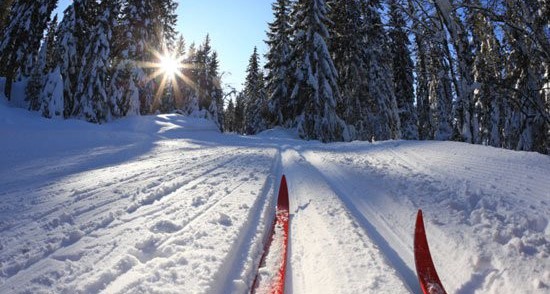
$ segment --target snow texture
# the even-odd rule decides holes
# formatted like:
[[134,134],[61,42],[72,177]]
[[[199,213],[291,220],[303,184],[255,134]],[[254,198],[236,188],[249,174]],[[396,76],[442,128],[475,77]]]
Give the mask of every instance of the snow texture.
[[0,293],[248,293],[252,287],[268,231],[273,220],[277,187],[281,174],[286,173],[290,198],[290,234],[285,293],[419,293],[412,248],[415,216],[418,208],[422,208],[433,258],[447,293],[548,293],[550,285],[550,157],[536,153],[517,152],[463,143],[416,141],[359,142],[324,144],[314,141],[304,142],[282,129],[271,130],[256,136],[222,135],[213,122],[174,115],[131,117],[103,125],[95,125],[76,120],[47,120],[34,113],[0,104]]

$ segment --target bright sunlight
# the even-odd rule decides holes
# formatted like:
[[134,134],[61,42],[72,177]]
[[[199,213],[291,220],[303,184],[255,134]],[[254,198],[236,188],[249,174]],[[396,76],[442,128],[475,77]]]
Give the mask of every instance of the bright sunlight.
[[176,58],[170,55],[165,55],[160,57],[160,61],[159,65],[161,70],[163,71],[165,76],[168,78],[173,80],[178,73],[180,72],[180,68],[181,66],[179,65],[180,61]]
[[157,84],[157,91],[155,95],[155,100],[157,103],[165,90],[173,91],[176,96],[180,96],[180,90],[179,81],[180,81],[193,87],[194,84],[183,72],[185,68],[189,68],[192,66],[184,63],[184,56],[177,56],[170,52],[164,51],[163,53],[156,51],[151,52],[155,55],[157,62],[152,63],[150,62],[142,63],[141,66],[145,68],[153,69],[155,71],[148,75],[148,81],[154,80],[158,82],[157,78],[160,77],[160,84]]

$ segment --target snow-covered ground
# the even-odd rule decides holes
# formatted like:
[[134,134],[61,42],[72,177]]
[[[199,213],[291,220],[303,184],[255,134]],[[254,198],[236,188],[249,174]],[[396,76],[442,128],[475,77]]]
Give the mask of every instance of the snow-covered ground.
[[172,115],[129,118],[98,126],[79,121],[46,120],[26,111],[0,105],[0,293],[247,293],[251,287],[273,216],[280,174],[287,174],[291,211],[286,293],[419,293],[412,250],[414,225],[417,209],[423,209],[432,254],[441,279],[449,293],[550,293],[550,157],[534,153],[516,152],[480,146],[449,142],[390,141],[371,144],[364,142],[325,144],[294,139],[292,134],[280,129],[249,137],[221,134],[207,121]]

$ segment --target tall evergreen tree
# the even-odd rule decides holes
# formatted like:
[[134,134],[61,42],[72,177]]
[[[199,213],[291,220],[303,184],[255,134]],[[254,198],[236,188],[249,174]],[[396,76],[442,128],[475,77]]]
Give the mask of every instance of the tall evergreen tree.
[[348,0],[340,1],[332,0],[328,2],[330,7],[330,11],[329,15],[330,21],[328,26],[330,35],[329,49],[333,57],[335,66],[338,73],[338,85],[341,92],[340,99],[337,103],[337,109],[339,116],[345,119],[346,123],[351,126],[351,135],[352,139],[369,139],[373,137],[372,126],[369,126],[369,118],[373,117],[369,110],[369,98],[366,78],[367,74],[367,53],[366,49],[369,45],[366,41],[366,25],[362,16],[360,2],[357,0]]
[[111,54],[111,42],[113,33],[113,29],[116,25],[116,19],[119,13],[119,5],[117,0],[104,0],[99,4],[98,11],[97,22],[91,31],[93,33],[90,40],[91,42],[87,45],[83,55],[82,68],[80,72],[78,86],[76,94],[77,100],[81,102],[81,109],[75,113],[83,115],[86,120],[96,123],[100,123],[110,119],[110,110],[108,106],[109,99],[108,92],[109,70]]
[[57,36],[60,59],[60,71],[63,78],[64,116],[66,118],[77,115],[76,110],[81,109],[80,102],[76,100],[76,93],[78,85],[79,74],[82,67],[82,57],[90,35],[95,15],[94,8],[94,1],[84,0],[76,0],[65,9],[63,18],[59,25]]
[[398,112],[398,107],[394,92],[392,72],[391,69],[392,65],[388,38],[383,26],[379,11],[380,7],[380,1],[376,0],[362,2],[362,13],[365,20],[366,28],[366,42],[370,45],[366,48],[367,64],[367,86],[371,102],[369,106],[370,110],[374,115],[369,123],[373,127],[374,139],[379,140],[396,139],[401,138],[401,127]]
[[244,94],[246,98],[246,111],[245,116],[246,134],[255,134],[266,129],[267,125],[266,119],[267,113],[267,100],[265,92],[264,77],[260,69],[259,58],[256,46],[254,47],[253,54],[251,55],[247,69],[247,74],[244,86]]
[[[478,126],[473,128],[479,132],[476,143],[500,147],[503,141],[504,117],[507,102],[502,89],[503,79],[501,67],[504,61],[501,55],[501,45],[494,32],[494,29],[488,18],[472,9],[469,8],[467,22],[472,34],[472,42],[475,47],[474,66],[474,81],[480,86],[474,92],[474,116]],[[469,5],[473,1],[480,6],[480,2],[476,0],[472,1],[466,1]]]
[[245,131],[245,97],[243,92],[237,93],[235,105],[234,120],[234,131],[238,133],[244,133]]
[[300,136],[306,139],[318,139],[324,142],[347,140],[351,139],[345,122],[336,114],[336,104],[340,95],[337,83],[337,72],[327,46],[329,35],[326,25],[328,21],[327,16],[327,6],[325,0],[300,0],[295,3],[293,14],[294,30],[293,50],[291,57],[291,66],[293,70],[293,88],[291,96],[291,104],[293,108],[289,117],[294,117]]
[[224,114],[224,130],[228,132],[234,132],[235,130],[235,106],[233,100],[230,99],[227,107]]
[[[530,150],[544,153],[548,152],[547,132],[549,127],[548,114],[544,115],[545,103],[541,89],[543,88],[545,70],[543,66],[544,61],[540,59],[541,55],[536,53],[537,49],[533,40],[514,28],[508,28],[505,37],[505,41],[512,49],[508,57],[508,74],[506,84],[513,85],[510,89],[510,107],[507,111],[505,129],[505,144],[507,148],[518,150]],[[511,5],[506,7],[510,18],[517,19],[523,14],[529,12],[531,7],[521,6],[524,10],[518,10],[516,5]]]
[[4,0],[0,1],[0,31],[2,31],[4,30],[6,21],[10,13],[12,5],[14,1],[15,0]]
[[[423,32],[423,27],[415,17],[413,20],[413,28],[415,39],[416,61],[415,69],[416,79],[416,100],[418,115],[418,123],[419,139],[424,140],[433,139],[433,124],[431,118],[429,95],[429,89],[428,84],[429,80],[428,67],[428,61],[429,59],[427,45],[426,36]],[[411,13],[415,14],[415,10],[413,8]]]
[[390,46],[393,63],[393,80],[394,90],[398,106],[403,138],[406,139],[418,139],[418,122],[416,110],[414,103],[415,102],[414,89],[414,79],[413,74],[414,66],[411,58],[411,54],[409,48],[410,43],[406,30],[405,32],[406,23],[403,15],[402,6],[399,5],[398,0],[390,0],[389,3],[389,27]]
[[41,48],[34,66],[31,72],[31,75],[26,87],[26,100],[29,101],[29,110],[36,111],[40,110],[43,104],[49,102],[42,99],[45,84],[49,74],[58,66],[59,60],[58,49],[56,40],[57,20],[57,16],[55,16],[48,26],[46,37],[42,43]]
[[216,122],[220,130],[223,131],[223,124],[224,120],[223,113],[224,106],[223,97],[223,92],[221,84],[221,77],[219,73],[219,63],[217,51],[213,51],[209,59],[208,68],[208,72],[210,81],[209,86],[207,89],[207,93],[209,94],[211,100],[211,104],[209,107],[209,111],[212,116],[212,120]]
[[8,99],[11,95],[12,82],[19,76],[27,77],[30,76],[40,45],[44,32],[50,19],[50,15],[57,5],[58,0],[15,0],[10,11],[10,15],[7,23],[0,36],[0,76],[6,77],[5,94]]
[[267,71],[266,82],[266,86],[269,103],[269,109],[270,117],[268,118],[270,126],[277,125],[287,125],[289,121],[290,108],[291,106],[289,96],[290,96],[289,75],[290,75],[289,60],[291,50],[290,45],[290,36],[291,32],[290,21],[290,0],[277,0],[272,6],[273,13],[275,18],[273,22],[269,24],[269,28],[267,34],[268,39],[266,42],[268,46],[268,52],[266,56],[267,61],[265,67]]

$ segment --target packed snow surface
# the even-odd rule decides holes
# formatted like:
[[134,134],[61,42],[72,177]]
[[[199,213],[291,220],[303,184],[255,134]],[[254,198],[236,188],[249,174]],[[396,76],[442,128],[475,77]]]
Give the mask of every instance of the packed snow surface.
[[209,121],[172,115],[127,118],[103,125],[92,125],[80,121],[47,120],[27,111],[0,106],[0,293],[247,293],[252,285],[273,218],[280,176],[286,173],[290,197],[290,235],[285,293],[419,293],[412,248],[415,216],[422,207],[433,258],[441,279],[448,293],[550,293],[550,157],[534,153],[518,152],[452,142],[400,141],[323,144],[298,140],[293,134],[279,128],[256,136],[223,135]]

